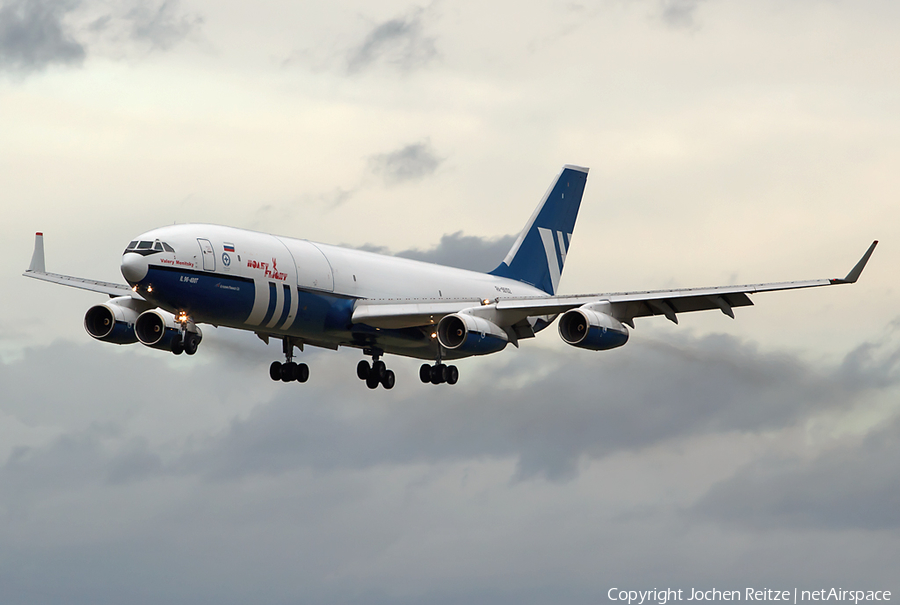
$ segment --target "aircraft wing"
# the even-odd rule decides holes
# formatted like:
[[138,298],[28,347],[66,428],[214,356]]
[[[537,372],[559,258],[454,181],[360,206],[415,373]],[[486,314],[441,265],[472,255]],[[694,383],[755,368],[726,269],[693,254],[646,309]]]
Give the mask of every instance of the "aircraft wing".
[[24,276],[41,280],[109,295],[111,297],[130,296],[135,299],[144,300],[141,296],[132,290],[128,285],[112,283],[45,272],[37,272],[29,270],[23,273]]
[[843,278],[823,279],[731,286],[614,293],[601,293],[580,295],[514,298],[499,298],[488,300],[397,301],[359,300],[353,312],[353,321],[380,328],[397,328],[435,325],[444,315],[464,311],[490,319],[502,326],[513,326],[530,317],[552,316],[586,304],[597,303],[608,303],[614,317],[632,326],[634,317],[661,315],[677,324],[678,313],[718,309],[733,318],[733,308],[753,305],[749,295],[757,293],[843,284],[856,282],[878,242],[874,241],[853,269]]
[[24,276],[50,282],[109,295],[111,297],[130,296],[140,301],[145,299],[125,284],[118,284],[45,272],[43,233],[36,233],[35,240],[35,247],[31,263],[28,270],[23,273]]

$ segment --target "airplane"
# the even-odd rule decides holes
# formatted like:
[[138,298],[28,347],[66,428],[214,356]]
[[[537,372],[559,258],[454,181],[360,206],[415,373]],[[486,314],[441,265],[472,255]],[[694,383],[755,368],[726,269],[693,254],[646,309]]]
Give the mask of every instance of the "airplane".
[[679,313],[716,309],[734,319],[734,308],[753,305],[749,295],[764,292],[856,283],[878,242],[874,241],[845,278],[616,293],[561,295],[558,289],[587,180],[588,168],[566,164],[552,183],[504,259],[494,270],[484,273],[230,227],[207,224],[177,224],[154,229],[135,237],[124,249],[120,270],[128,285],[91,280],[45,272],[43,233],[36,233],[33,257],[25,276],[109,295],[110,300],[87,309],[83,326],[93,339],[116,344],[138,343],[177,354],[195,355],[202,338],[200,323],[253,331],[265,342],[280,338],[285,361],[273,361],[268,372],[273,381],[305,383],[310,376],[307,364],[294,362],[295,352],[307,345],[336,350],[342,346],[360,349],[367,358],[358,362],[357,375],[370,389],[394,387],[396,378],[381,357],[388,354],[435,361],[421,365],[419,376],[423,383],[454,385],[460,379],[457,367],[443,362],[496,353],[547,328],[558,316],[558,334],[567,345],[595,351],[613,349],[626,344],[637,317],[662,316],[677,324]]

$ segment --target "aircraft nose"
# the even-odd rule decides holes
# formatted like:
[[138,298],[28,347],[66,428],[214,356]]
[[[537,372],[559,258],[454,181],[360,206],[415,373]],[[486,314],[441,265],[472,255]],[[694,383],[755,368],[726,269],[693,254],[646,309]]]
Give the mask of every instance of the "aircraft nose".
[[146,257],[136,253],[128,253],[123,255],[121,266],[121,271],[124,278],[131,284],[135,284],[141,281],[147,275],[148,269],[148,265]]

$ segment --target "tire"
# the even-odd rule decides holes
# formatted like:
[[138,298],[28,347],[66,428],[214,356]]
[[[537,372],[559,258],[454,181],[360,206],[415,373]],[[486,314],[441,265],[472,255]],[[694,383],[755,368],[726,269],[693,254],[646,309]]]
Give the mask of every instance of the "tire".
[[448,366],[448,369],[446,382],[451,385],[456,384],[459,378],[459,372],[456,366],[450,365],[452,366]]
[[370,371],[370,366],[367,360],[361,360],[357,366],[357,375],[359,379],[363,380],[367,379]]
[[281,372],[281,380],[284,382],[290,382],[296,379],[297,373],[297,364],[293,362],[289,362],[282,365]]
[[369,389],[373,389],[377,388],[380,383],[380,379],[372,373],[366,378],[366,385]]
[[380,360],[374,362],[372,366],[372,373],[377,377],[379,381],[383,378],[387,369],[385,363]]
[[194,355],[197,351],[199,340],[196,335],[189,334],[184,344],[184,348],[185,352],[189,355]]
[[441,378],[440,382],[445,383],[449,382],[450,372],[450,366],[445,365],[441,365],[441,372],[440,374]]
[[395,384],[395,373],[391,370],[386,370],[384,376],[381,381],[382,386],[386,389],[389,390],[393,388]]
[[431,366],[427,364],[423,364],[420,368],[419,375],[421,382],[425,383],[429,383],[431,380]]
[[180,342],[174,342],[172,346],[172,353],[176,355],[180,355],[184,351],[184,347],[182,343]]
[[308,365],[304,363],[302,363],[297,366],[296,380],[301,383],[305,383],[308,379],[310,373]]
[[443,365],[436,365],[431,367],[430,372],[430,382],[435,385],[441,384],[443,381]]
[[281,373],[282,365],[279,361],[275,361],[270,365],[269,372],[270,378],[274,381],[281,381]]

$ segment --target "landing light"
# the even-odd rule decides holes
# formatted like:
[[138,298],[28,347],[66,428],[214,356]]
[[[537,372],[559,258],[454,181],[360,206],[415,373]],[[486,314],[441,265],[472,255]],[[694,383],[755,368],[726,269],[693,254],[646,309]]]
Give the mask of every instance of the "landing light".
[[148,285],[147,288],[147,292],[150,293],[153,291],[152,285]]
[[436,338],[437,335],[436,332],[432,332],[434,333],[431,333],[431,337],[432,339]]
[[486,305],[490,304],[490,300],[488,299],[483,299],[482,302],[483,305]]

